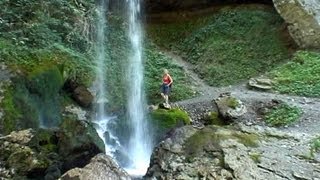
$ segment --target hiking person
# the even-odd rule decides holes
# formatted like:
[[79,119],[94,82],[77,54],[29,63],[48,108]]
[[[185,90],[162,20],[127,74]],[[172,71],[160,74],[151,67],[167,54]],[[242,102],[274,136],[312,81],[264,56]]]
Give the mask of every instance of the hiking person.
[[169,71],[166,69],[164,69],[163,74],[164,72],[162,79],[161,92],[161,96],[164,98],[166,106],[167,105],[169,105],[169,97],[168,97],[170,92],[171,86],[173,82],[173,80],[171,76],[169,75]]

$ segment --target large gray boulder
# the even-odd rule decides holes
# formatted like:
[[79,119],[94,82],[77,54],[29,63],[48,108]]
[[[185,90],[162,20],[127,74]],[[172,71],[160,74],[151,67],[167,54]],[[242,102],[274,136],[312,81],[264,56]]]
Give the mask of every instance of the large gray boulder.
[[112,158],[104,154],[99,154],[93,158],[90,163],[83,168],[78,168],[72,169],[65,173],[60,179],[61,180],[86,180],[90,179],[99,180],[127,180],[131,179],[129,175],[120,167],[112,160]]
[[275,7],[279,13],[284,19],[288,24],[288,28],[291,35],[299,46],[305,48],[320,48],[320,0],[273,0]]
[[272,179],[276,180],[315,179],[319,179],[320,177],[318,160],[311,161],[308,157],[310,137],[296,133],[290,133],[282,132],[276,129],[258,126],[250,126],[239,125],[239,126],[230,128],[226,127],[208,126],[200,130],[187,126],[181,128],[176,130],[171,137],[160,143],[153,153],[145,179],[155,180],[174,179],[221,179],[226,180],[230,179],[239,180],[245,180],[254,179],[259,180]]

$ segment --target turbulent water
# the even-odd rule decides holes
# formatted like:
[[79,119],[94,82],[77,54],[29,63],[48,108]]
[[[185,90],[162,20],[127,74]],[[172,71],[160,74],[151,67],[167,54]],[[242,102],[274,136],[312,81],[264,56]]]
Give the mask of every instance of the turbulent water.
[[131,158],[132,162],[130,166],[125,169],[132,175],[144,175],[149,165],[149,160],[151,155],[152,149],[152,141],[151,136],[146,118],[145,111],[146,106],[144,93],[143,88],[143,70],[144,72],[143,63],[143,54],[142,48],[143,30],[141,24],[141,4],[140,0],[127,0],[129,24],[129,29],[128,33],[131,44],[131,53],[129,57],[128,76],[127,78],[129,87],[128,90],[128,112],[129,118],[131,122],[131,126],[133,133],[131,136],[129,144],[129,152],[128,156]]

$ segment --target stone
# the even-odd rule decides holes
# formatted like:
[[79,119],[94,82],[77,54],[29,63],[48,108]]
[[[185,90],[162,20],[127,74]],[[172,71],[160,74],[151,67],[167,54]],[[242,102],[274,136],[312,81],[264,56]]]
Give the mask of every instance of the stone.
[[37,140],[36,136],[36,131],[30,129],[26,129],[28,130],[15,131],[6,136],[0,138],[0,150],[1,154],[0,159],[0,179],[5,178],[11,179],[20,178],[20,179],[27,176],[31,178],[44,176],[44,173],[49,166],[51,162],[50,160],[41,149],[34,146],[35,144],[39,144],[39,142],[34,142]]
[[69,113],[78,117],[76,118],[79,120],[85,120],[89,119],[87,117],[87,111],[83,110],[81,107],[73,106],[75,105],[70,105],[66,107],[65,110],[66,113]]
[[279,13],[281,15],[288,25],[289,32],[298,45],[303,48],[320,48],[320,4],[318,0],[273,0],[275,7]]
[[90,179],[99,180],[129,180],[131,179],[129,175],[120,167],[112,160],[112,158],[104,154],[99,154],[93,158],[92,159],[88,165],[87,165],[83,168],[78,168],[72,169],[65,173],[60,179],[61,180],[86,180]]
[[34,131],[32,129],[28,129],[26,130],[18,131],[14,131],[9,134],[9,135],[2,137],[0,137],[0,140],[5,141],[12,143],[14,143],[22,145],[26,145],[31,141],[34,136]]
[[273,83],[272,80],[264,78],[251,78],[248,83],[248,85],[252,88],[258,89],[261,90],[271,90],[272,88]]
[[64,160],[63,170],[67,170],[76,167],[82,167],[88,163],[92,157],[100,153],[105,152],[105,147],[103,142],[96,131],[92,123],[85,121],[75,120],[69,119],[65,119],[60,126],[60,130],[57,135],[59,140],[58,145],[58,151]]
[[[304,154],[309,152],[309,143],[312,136],[308,138],[292,133],[285,135],[277,136],[284,133],[279,130],[260,126],[247,126],[243,125],[240,127],[230,127],[208,126],[201,130],[198,130],[189,126],[185,126],[175,130],[173,134],[158,145],[153,152],[147,173],[144,178],[148,180],[161,179],[226,179],[243,180],[254,179],[258,180],[273,179],[320,179],[319,165],[309,159],[298,158],[297,154]],[[278,132],[273,132],[271,136],[270,131],[280,131]]]
[[81,106],[86,108],[90,106],[92,103],[94,98],[90,91],[85,87],[84,86],[80,86],[78,87],[74,90],[74,91],[72,95],[72,98]]
[[214,101],[218,109],[219,114],[223,119],[230,120],[234,120],[239,118],[248,112],[246,107],[241,100],[235,98],[228,94],[223,94],[218,98],[214,100]]

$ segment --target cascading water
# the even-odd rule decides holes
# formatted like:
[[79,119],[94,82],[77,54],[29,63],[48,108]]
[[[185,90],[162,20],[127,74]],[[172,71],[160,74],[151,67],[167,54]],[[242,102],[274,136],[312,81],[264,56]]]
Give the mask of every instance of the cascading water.
[[143,86],[143,70],[144,72],[143,63],[142,46],[143,34],[141,22],[141,7],[140,0],[127,0],[129,20],[129,31],[128,33],[131,45],[131,55],[129,56],[128,77],[127,79],[129,87],[128,90],[128,115],[131,122],[131,126],[133,133],[130,139],[128,156],[131,158],[132,162],[130,166],[125,168],[129,174],[134,175],[144,175],[149,165],[150,158],[152,151],[152,136],[150,133],[146,119],[145,110],[146,105],[145,100]]
[[[117,146],[120,146],[120,144],[115,136],[108,130],[108,126],[112,120],[117,119],[114,117],[110,117],[106,116],[105,111],[105,104],[107,103],[106,92],[106,83],[105,79],[106,73],[105,71],[106,67],[106,58],[107,58],[105,49],[106,47],[106,30],[107,26],[106,19],[107,6],[108,2],[107,0],[100,0],[98,5],[97,14],[98,17],[96,27],[97,27],[96,40],[96,47],[95,45],[96,52],[96,69],[97,67],[96,73],[97,75],[95,83],[96,93],[96,115],[94,121],[96,125],[96,129],[101,139],[104,141],[106,153],[112,156],[115,151]],[[112,141],[114,145],[108,145],[108,141]]]
[[[152,151],[152,136],[149,131],[145,110],[146,105],[143,88],[143,63],[142,46],[143,32],[140,20],[141,12],[140,0],[126,0],[129,18],[129,25],[128,36],[130,40],[131,48],[128,63],[127,75],[128,93],[128,120],[131,122],[127,125],[130,130],[130,137],[127,142],[122,142],[124,146],[121,145],[117,137],[112,133],[114,130],[112,126],[118,123],[116,117],[108,117],[106,113],[105,104],[107,103],[106,92],[106,82],[105,78],[107,74],[105,70],[107,63],[108,55],[105,50],[108,46],[106,33],[107,27],[106,16],[108,1],[106,0],[100,0],[99,6],[97,10],[98,20],[96,25],[97,29],[96,51],[97,75],[95,87],[96,87],[96,110],[97,112],[95,118],[96,130],[105,143],[106,153],[117,159],[119,164],[123,166],[131,176],[140,176],[145,174],[149,165],[149,161]],[[120,137],[123,132],[113,132]]]

